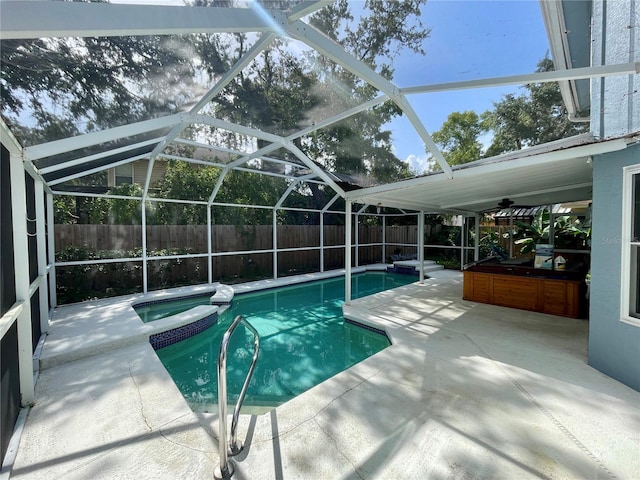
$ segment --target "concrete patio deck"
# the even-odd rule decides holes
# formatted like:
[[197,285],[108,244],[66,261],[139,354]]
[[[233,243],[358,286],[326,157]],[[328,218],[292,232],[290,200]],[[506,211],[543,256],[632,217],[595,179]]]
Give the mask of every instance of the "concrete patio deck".
[[[343,309],[347,317],[385,327],[394,345],[264,415],[241,415],[239,435],[247,447],[234,461],[237,479],[503,479],[541,478],[546,479],[640,479],[640,394],[586,365],[588,322],[463,301],[461,272],[438,271],[422,285],[414,284],[355,301]],[[210,479],[217,462],[218,415],[192,412],[148,343],[140,342],[41,370],[36,388],[36,403],[28,414],[11,474],[11,479]],[[51,328],[51,338],[63,331],[70,318],[63,307],[56,312]],[[85,313],[76,310],[74,314],[103,319],[100,308],[87,304]],[[68,337],[69,349],[79,339]]]

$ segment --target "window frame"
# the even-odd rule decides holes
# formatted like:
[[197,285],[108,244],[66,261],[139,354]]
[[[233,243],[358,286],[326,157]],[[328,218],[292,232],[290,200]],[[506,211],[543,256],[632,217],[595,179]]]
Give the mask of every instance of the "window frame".
[[[637,307],[637,291],[640,286],[640,273],[636,271],[637,267],[637,255],[640,255],[640,241],[633,241],[633,233],[634,221],[633,217],[635,196],[640,196],[640,191],[634,191],[634,181],[636,175],[640,178],[640,164],[623,167],[622,204],[622,209],[621,268],[621,321],[636,326],[640,326],[640,311]],[[633,309],[637,309],[636,316],[632,315]]]
[[[117,187],[124,184],[134,184],[134,177],[135,171],[133,162],[115,166],[113,170],[114,172],[114,186]],[[131,175],[118,175],[118,169],[123,169],[127,167]],[[126,178],[131,180],[124,183],[118,183],[118,178],[122,179]]]

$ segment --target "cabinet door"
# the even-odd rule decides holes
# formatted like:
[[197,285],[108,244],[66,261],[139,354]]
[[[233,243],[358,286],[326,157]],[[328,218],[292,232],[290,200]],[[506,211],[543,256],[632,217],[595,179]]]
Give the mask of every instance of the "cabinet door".
[[473,296],[475,301],[487,303],[491,302],[490,291],[490,284],[491,280],[490,276],[486,275],[475,275],[473,279]]
[[542,306],[542,311],[545,313],[557,315],[567,315],[567,309],[568,283],[563,281],[543,280],[543,292],[544,302]]
[[537,280],[533,279],[514,276],[495,276],[493,280],[493,303],[498,305],[529,310],[538,310],[537,299]]
[[464,274],[463,299],[473,301],[487,303],[491,303],[490,287],[492,280],[491,276],[483,273],[469,272],[465,271]]

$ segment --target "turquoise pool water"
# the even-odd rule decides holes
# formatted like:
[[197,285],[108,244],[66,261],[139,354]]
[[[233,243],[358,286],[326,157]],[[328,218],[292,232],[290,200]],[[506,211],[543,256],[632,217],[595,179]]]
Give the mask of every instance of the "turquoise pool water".
[[[332,279],[236,296],[230,309],[222,314],[217,325],[193,337],[157,351],[158,355],[188,402],[196,409],[206,409],[217,402],[217,359],[222,336],[236,315],[243,315],[260,334],[260,356],[243,405],[250,406],[277,406],[390,345],[386,335],[345,322],[341,310],[344,299],[344,277]],[[253,354],[253,336],[240,324],[230,342],[227,364],[227,380],[230,404],[236,402]],[[357,298],[414,282],[416,277],[380,272],[368,272],[352,278],[353,297]]]

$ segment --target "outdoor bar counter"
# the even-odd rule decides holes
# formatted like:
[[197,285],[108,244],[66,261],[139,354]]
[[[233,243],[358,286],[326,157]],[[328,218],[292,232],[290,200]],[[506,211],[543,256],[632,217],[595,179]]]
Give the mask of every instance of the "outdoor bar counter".
[[577,271],[538,269],[526,264],[519,264],[508,261],[492,260],[464,267],[463,299],[473,301],[575,318],[586,318],[588,314],[588,306],[584,273]]

